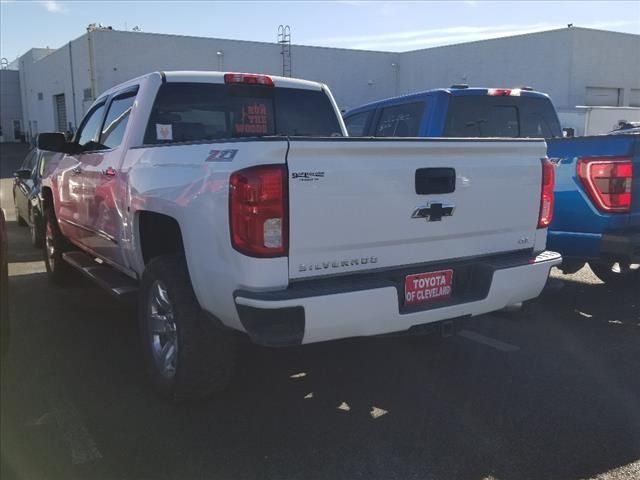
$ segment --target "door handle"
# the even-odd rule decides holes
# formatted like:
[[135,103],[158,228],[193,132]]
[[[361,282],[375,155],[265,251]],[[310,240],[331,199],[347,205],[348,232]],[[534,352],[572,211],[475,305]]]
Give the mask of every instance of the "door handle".
[[112,177],[116,175],[116,170],[112,167],[107,167],[106,169],[102,171],[103,175],[104,175],[108,177]]
[[78,175],[82,173],[82,170],[80,166],[77,166],[72,169],[72,173],[75,175]]
[[440,194],[451,193],[455,191],[456,175],[455,169],[451,168],[421,168],[416,170],[415,175],[415,189],[417,194]]

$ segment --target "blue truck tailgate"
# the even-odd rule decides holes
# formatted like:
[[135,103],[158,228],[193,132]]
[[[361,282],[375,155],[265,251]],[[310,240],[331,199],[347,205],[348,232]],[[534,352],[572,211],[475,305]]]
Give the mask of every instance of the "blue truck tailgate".
[[[571,252],[571,256],[589,258],[599,257],[601,252],[600,244],[603,234],[640,234],[640,135],[603,135],[599,136],[556,139],[548,139],[548,156],[556,165],[556,179],[554,219],[549,232],[549,247],[560,251]],[[633,168],[631,207],[628,212],[606,212],[596,207],[578,174],[578,159],[601,157],[624,159],[632,162]]]

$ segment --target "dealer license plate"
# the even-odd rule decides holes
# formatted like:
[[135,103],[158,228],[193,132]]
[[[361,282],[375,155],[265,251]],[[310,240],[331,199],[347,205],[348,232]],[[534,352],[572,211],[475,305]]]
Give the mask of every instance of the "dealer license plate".
[[415,305],[449,298],[452,294],[453,284],[453,270],[445,270],[409,275],[405,279],[405,305]]

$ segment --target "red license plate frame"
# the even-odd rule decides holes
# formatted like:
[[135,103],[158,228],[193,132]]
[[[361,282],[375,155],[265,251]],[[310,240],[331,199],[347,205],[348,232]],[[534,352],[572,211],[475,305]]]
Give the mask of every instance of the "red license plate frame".
[[449,299],[453,293],[453,285],[454,273],[453,269],[442,270],[409,275],[405,276],[404,299],[404,306],[414,306]]

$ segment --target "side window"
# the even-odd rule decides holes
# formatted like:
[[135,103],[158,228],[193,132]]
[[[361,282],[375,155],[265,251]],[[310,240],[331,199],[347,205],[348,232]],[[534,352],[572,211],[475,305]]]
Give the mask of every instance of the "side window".
[[375,133],[375,137],[413,137],[418,136],[421,121],[425,107],[424,102],[416,102],[383,108]]
[[344,119],[345,123],[349,136],[356,137],[360,137],[365,135],[365,130],[368,121],[371,115],[371,111],[353,115],[349,117]]
[[41,155],[41,159],[39,164],[38,167],[38,176],[42,177],[44,174],[47,165],[49,161],[55,154],[51,152],[43,152]]
[[101,134],[99,143],[107,148],[116,148],[121,144],[128,121],[131,110],[136,97],[136,91],[132,91],[115,97],[112,101],[109,107]]
[[85,118],[77,134],[78,144],[83,147],[87,146],[91,142],[95,142],[98,136],[99,130],[101,126],[105,107],[104,103],[94,107]]

